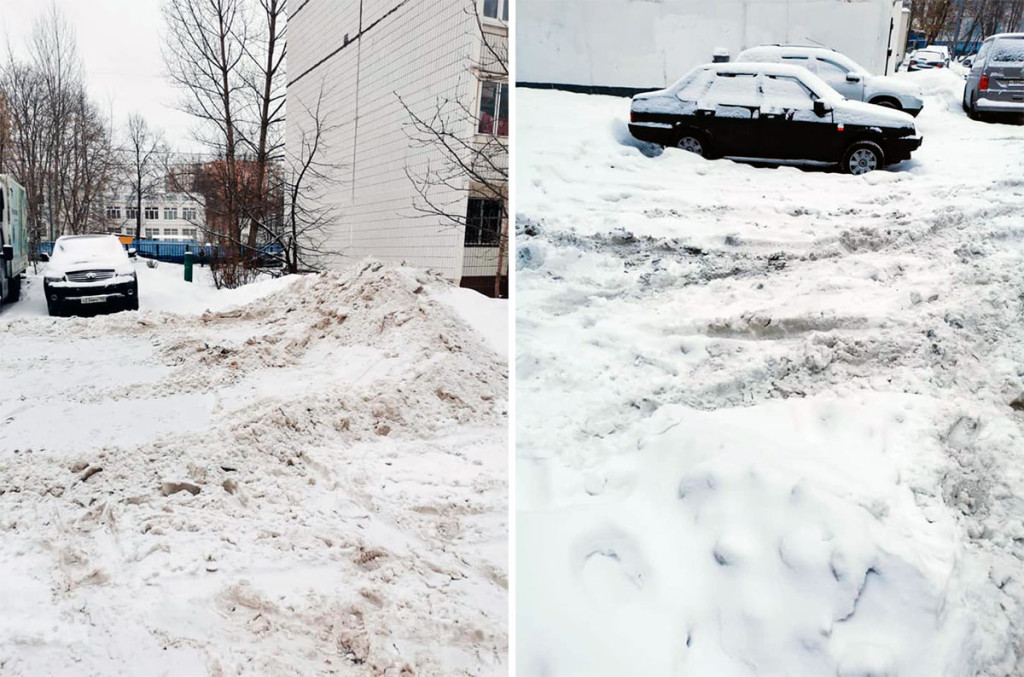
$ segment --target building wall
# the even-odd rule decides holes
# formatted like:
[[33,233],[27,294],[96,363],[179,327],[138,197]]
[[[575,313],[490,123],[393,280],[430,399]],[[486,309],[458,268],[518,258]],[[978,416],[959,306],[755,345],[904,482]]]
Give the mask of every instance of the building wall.
[[[175,240],[194,240],[202,243],[207,239],[202,229],[204,225],[204,215],[202,206],[185,194],[176,194],[170,193],[143,199],[142,235],[144,239]],[[134,235],[136,223],[135,218],[129,218],[127,210],[136,206],[133,198],[121,196],[110,196],[105,199],[104,208],[107,215],[107,224],[111,231],[119,234]],[[196,220],[183,219],[183,211],[187,208],[196,209]],[[146,219],[145,214],[146,207],[155,207],[157,211],[157,219]],[[167,207],[176,209],[176,219],[165,219]],[[110,213],[110,208],[119,209],[119,217]],[[196,232],[194,238],[185,229]]]
[[715,48],[725,47],[732,57],[747,48],[763,44],[781,43],[824,44],[848,55],[872,72],[881,74],[885,68],[892,0],[671,0],[516,0],[517,82],[641,89],[666,87],[694,66],[711,61]]
[[[440,216],[424,216],[413,207],[418,199],[415,185],[406,174],[422,175],[429,165],[442,162],[436,148],[414,144],[409,137],[409,117],[401,100],[420,116],[430,117],[444,100],[459,101],[472,111],[477,104],[478,82],[472,67],[478,55],[477,27],[466,3],[458,0],[308,0],[289,19],[289,71],[287,139],[289,153],[298,154],[303,133],[310,130],[310,118],[304,110],[314,108],[322,92],[321,106],[328,126],[326,162],[331,165],[334,183],[322,191],[322,202],[334,209],[331,227],[326,231],[327,266],[340,265],[368,256],[437,270],[456,282],[463,274],[464,232]],[[439,188],[433,198],[452,213],[465,214],[469,187]],[[475,130],[465,120],[456,131],[470,140]]]

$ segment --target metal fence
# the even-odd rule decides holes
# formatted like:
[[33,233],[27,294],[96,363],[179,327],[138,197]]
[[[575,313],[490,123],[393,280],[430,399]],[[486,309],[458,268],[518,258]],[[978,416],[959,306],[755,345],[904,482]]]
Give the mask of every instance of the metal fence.
[[[196,263],[202,264],[211,261],[223,251],[221,247],[209,244],[201,245],[194,241],[140,240],[132,244],[122,244],[126,250],[134,247],[138,256],[155,259],[163,262],[174,263],[183,263],[186,250],[192,252]],[[257,247],[257,259],[261,265],[272,266],[280,262],[283,256],[283,247],[275,242]],[[37,255],[52,256],[54,242],[42,242],[37,249]]]

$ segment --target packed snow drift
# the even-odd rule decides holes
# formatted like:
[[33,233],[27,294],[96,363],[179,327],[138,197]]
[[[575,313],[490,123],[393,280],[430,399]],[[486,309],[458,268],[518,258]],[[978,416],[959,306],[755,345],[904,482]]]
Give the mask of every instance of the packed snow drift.
[[1024,288],[1024,127],[969,121],[959,108],[963,80],[947,71],[900,75],[923,88],[925,107],[916,124],[925,141],[913,160],[857,178],[829,171],[751,166],[638,143],[627,134],[628,99],[528,90],[519,92],[517,237],[517,664],[521,676],[680,675],[1021,675],[1024,670]]
[[368,262],[347,272],[284,278],[225,292],[181,282],[181,266],[138,267],[141,311],[65,319],[46,318],[39,277],[30,279],[26,298],[0,315],[0,552],[0,673],[7,675],[71,674],[196,675],[507,675],[507,372],[503,302],[475,298],[428,273]]

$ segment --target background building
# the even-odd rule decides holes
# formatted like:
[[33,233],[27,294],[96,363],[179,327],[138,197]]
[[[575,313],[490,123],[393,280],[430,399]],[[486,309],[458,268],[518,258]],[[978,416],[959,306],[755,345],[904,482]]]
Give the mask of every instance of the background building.
[[[493,62],[483,44],[484,34],[507,55],[508,0],[480,0],[475,13],[470,0],[307,0],[289,16],[288,55],[289,63],[287,148],[293,157],[301,153],[302,135],[312,129],[310,112],[319,106],[326,128],[324,161],[329,165],[332,183],[321,191],[320,201],[334,211],[323,242],[327,266],[341,265],[369,256],[436,270],[453,281],[485,291],[493,288],[499,259],[498,234],[507,227],[507,194],[487,194],[467,178],[435,186],[434,198],[460,225],[440,214],[424,214],[415,178],[445,163],[444,152],[435,145],[417,142],[412,131],[412,114],[428,120],[440,112],[457,144],[483,144],[495,136],[508,137],[508,73]],[[507,152],[502,160],[507,177]],[[501,272],[507,276],[506,255]]]
[[[205,242],[204,227],[204,215],[202,207],[196,200],[185,194],[173,193],[163,193],[143,198],[142,239]],[[134,197],[117,195],[108,197],[105,201],[105,213],[107,226],[110,232],[134,237],[136,225],[136,206]]]
[[726,48],[732,57],[744,49],[764,44],[819,44],[841,51],[875,74],[892,73],[899,61],[905,41],[903,4],[900,0],[619,0],[517,0],[517,84],[567,85],[590,91],[614,90],[633,91],[655,89],[669,85],[696,65],[711,62],[716,48]]

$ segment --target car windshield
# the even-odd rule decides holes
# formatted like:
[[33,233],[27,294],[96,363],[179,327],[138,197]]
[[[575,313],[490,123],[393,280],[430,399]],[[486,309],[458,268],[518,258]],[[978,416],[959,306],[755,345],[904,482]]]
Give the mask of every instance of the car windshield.
[[70,264],[89,261],[107,261],[111,263],[116,263],[128,258],[118,239],[111,237],[84,237],[82,238],[59,239],[55,245],[51,261],[54,265]]
[[1003,38],[996,41],[993,46],[992,61],[1003,63],[1024,63],[1024,37],[1019,37],[1015,38]]

